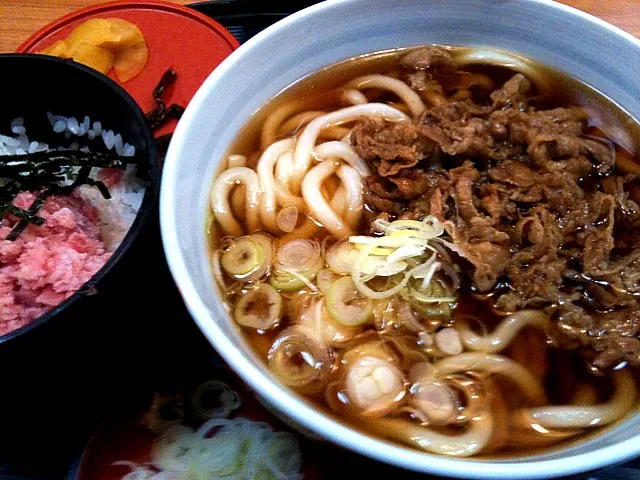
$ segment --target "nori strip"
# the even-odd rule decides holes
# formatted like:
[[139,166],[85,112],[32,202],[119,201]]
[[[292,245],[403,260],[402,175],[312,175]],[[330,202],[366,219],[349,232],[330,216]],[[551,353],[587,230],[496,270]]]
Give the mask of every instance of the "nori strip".
[[[80,185],[96,186],[106,200],[112,197],[103,182],[89,178],[91,168],[124,168],[128,164],[136,163],[134,159],[125,159],[114,155],[97,152],[82,152],[75,150],[58,150],[20,155],[0,156],[0,178],[10,179],[7,183],[0,187],[0,219],[10,213],[20,219],[5,240],[14,241],[30,223],[40,225],[44,224],[44,219],[36,215],[50,195],[67,195]],[[152,131],[156,130],[171,119],[180,119],[185,109],[180,104],[172,104],[167,108],[164,98],[166,91],[176,80],[177,74],[171,67],[163,75],[153,91],[153,98],[157,105],[155,109],[147,113],[146,117]],[[26,211],[15,206],[11,203],[20,191],[29,190],[39,190],[46,186],[50,187],[46,190],[42,191]],[[171,134],[157,138],[159,151],[165,151],[171,138]],[[55,185],[59,182],[73,179],[73,183],[65,186]],[[79,172],[75,171],[79,167]]]
[[4,217],[4,215],[10,214],[25,220],[39,226],[45,223],[45,219],[36,215],[32,215],[29,211],[16,207],[12,203],[8,202],[0,202],[0,218]]
[[124,168],[125,165],[132,162],[123,161],[123,158],[115,155],[96,152],[82,152],[75,150],[62,150],[58,151],[35,152],[29,154],[0,156],[0,177],[7,177],[12,178],[16,175],[22,175],[29,174],[40,171],[44,172],[57,168],[79,167],[88,165],[93,167],[108,168]]
[[[42,207],[48,197],[56,194],[63,195],[68,195],[72,193],[74,189],[83,184],[101,184],[102,188],[107,189],[102,182],[97,182],[89,178],[92,166],[82,166],[77,174],[75,179],[72,184],[64,186],[54,186],[43,192],[37,197],[27,211],[31,218],[35,216]],[[32,220],[23,218],[14,226],[12,230],[6,238],[6,240],[13,241],[21,234]]]
[[[129,164],[138,163],[134,157],[120,157],[111,153],[91,152],[84,152],[77,150],[55,150],[21,155],[8,155],[0,157],[0,177],[10,180],[0,188],[0,219],[9,214],[16,215],[20,220],[5,239],[11,241],[15,240],[29,224],[42,225],[45,219],[36,215],[48,197],[52,195],[68,195],[81,184],[95,186],[107,200],[112,197],[104,183],[89,177],[92,168],[116,168],[123,169]],[[14,206],[12,202],[20,191],[38,191],[42,191],[28,209],[24,210]],[[70,185],[60,185],[60,182],[72,180]]]
[[95,186],[99,191],[102,194],[103,198],[107,199],[107,200],[112,198],[110,193],[108,189],[105,184],[101,181],[96,180],[89,178],[85,181],[85,185]]
[[[13,228],[4,240],[14,241],[24,230],[30,222],[27,220],[21,219]],[[44,203],[47,197],[50,196],[49,191],[45,191],[38,196],[26,212],[31,215],[35,215],[40,209]]]

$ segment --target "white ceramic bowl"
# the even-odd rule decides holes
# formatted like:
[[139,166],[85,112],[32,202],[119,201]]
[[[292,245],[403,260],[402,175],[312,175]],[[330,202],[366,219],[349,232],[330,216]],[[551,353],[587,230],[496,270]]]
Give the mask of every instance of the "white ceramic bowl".
[[534,0],[339,0],[321,3],[289,17],[261,33],[237,50],[213,72],[192,100],[175,133],[165,162],[161,190],[162,234],[169,265],[188,308],[202,331],[233,369],[267,402],[294,422],[323,437],[357,452],[400,467],[446,476],[478,478],[540,478],[572,474],[627,460],[640,454],[640,415],[636,415],[610,431],[584,443],[536,456],[511,457],[505,460],[455,459],[432,455],[388,443],[346,427],[330,419],[275,381],[259,359],[254,356],[228,318],[215,291],[207,259],[205,227],[209,191],[215,172],[229,145],[251,114],[284,88],[304,76],[336,62],[361,54],[393,48],[431,43],[488,46],[514,51],[565,71],[593,86],[621,105],[636,118],[640,118],[640,41],[603,21],[551,1]]

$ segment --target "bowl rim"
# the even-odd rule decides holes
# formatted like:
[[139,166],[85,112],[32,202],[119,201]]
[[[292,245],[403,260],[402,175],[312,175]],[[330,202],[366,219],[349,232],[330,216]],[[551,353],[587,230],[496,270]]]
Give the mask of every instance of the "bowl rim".
[[[292,391],[282,386],[242,354],[217,323],[207,321],[211,313],[199,296],[196,287],[188,270],[179,243],[174,212],[180,152],[185,146],[184,138],[207,96],[231,65],[239,61],[264,39],[277,34],[280,29],[304,20],[319,12],[332,9],[337,5],[354,3],[359,0],[330,0],[303,9],[279,21],[251,38],[222,62],[205,81],[191,101],[177,128],[166,157],[160,191],[160,220],[163,245],[168,265],[188,310],[201,331],[220,355],[245,382],[278,410],[303,427],[340,446],[375,460],[409,470],[457,478],[502,479],[506,475],[515,475],[523,479],[551,478],[576,474],[629,460],[640,454],[640,434],[611,446],[596,448],[587,453],[570,453],[566,457],[555,459],[543,459],[519,457],[517,463],[502,460],[446,457],[390,443],[337,422],[306,403]],[[558,14],[574,16],[630,43],[640,50],[640,39],[601,19],[575,8],[550,0],[522,0],[530,3],[556,10]]]
[[63,65],[67,68],[74,69],[94,78],[116,93],[128,107],[132,116],[141,128],[141,134],[147,147],[145,156],[148,162],[149,180],[145,190],[142,202],[134,220],[121,242],[104,265],[78,290],[57,306],[25,325],[10,332],[0,336],[0,347],[4,346],[51,321],[60,313],[64,311],[77,301],[86,296],[87,289],[103,280],[120,260],[133,243],[142,230],[154,208],[159,193],[160,175],[160,166],[156,142],[152,132],[141,109],[137,103],[123,87],[108,77],[93,69],[82,64],[65,59],[40,54],[24,53],[0,53],[0,63],[7,59]]

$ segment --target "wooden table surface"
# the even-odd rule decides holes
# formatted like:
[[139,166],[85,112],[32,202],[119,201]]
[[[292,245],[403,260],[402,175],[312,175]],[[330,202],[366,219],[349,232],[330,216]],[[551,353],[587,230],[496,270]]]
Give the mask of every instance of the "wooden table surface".
[[[72,11],[88,6],[104,2],[106,0],[0,0],[0,52],[12,52],[33,33],[57,18]],[[636,36],[640,37],[640,0],[561,0],[561,2],[580,9],[597,16],[619,27]],[[184,4],[192,3],[197,0],[171,0],[175,3]],[[255,0],[259,2],[265,0]]]

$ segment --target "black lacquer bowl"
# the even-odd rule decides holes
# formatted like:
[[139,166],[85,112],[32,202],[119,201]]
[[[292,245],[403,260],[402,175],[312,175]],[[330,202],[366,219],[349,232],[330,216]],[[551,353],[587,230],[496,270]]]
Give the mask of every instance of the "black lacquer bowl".
[[[99,120],[105,128],[121,134],[126,141],[135,146],[139,173],[146,182],[146,188],[140,209],[126,236],[107,262],[81,289],[59,305],[30,323],[0,337],[0,353],[22,351],[26,348],[40,350],[41,343],[53,338],[52,333],[66,324],[71,325],[73,319],[82,318],[82,322],[89,322],[99,308],[98,302],[105,300],[104,296],[112,294],[112,286],[119,282],[113,278],[117,270],[126,271],[127,252],[136,240],[155,207],[160,173],[156,143],[144,115],[132,97],[118,84],[95,70],[71,61],[42,55],[20,54],[2,54],[0,58],[0,90],[2,97],[0,112],[0,134],[12,135],[9,129],[12,118],[23,117],[29,139],[47,143],[52,147],[59,145],[61,136],[54,133],[46,112],[77,118],[81,121],[86,114],[92,121]],[[86,136],[76,138],[81,143],[92,144]],[[98,136],[93,142],[102,142]],[[69,327],[71,336],[74,328]]]

